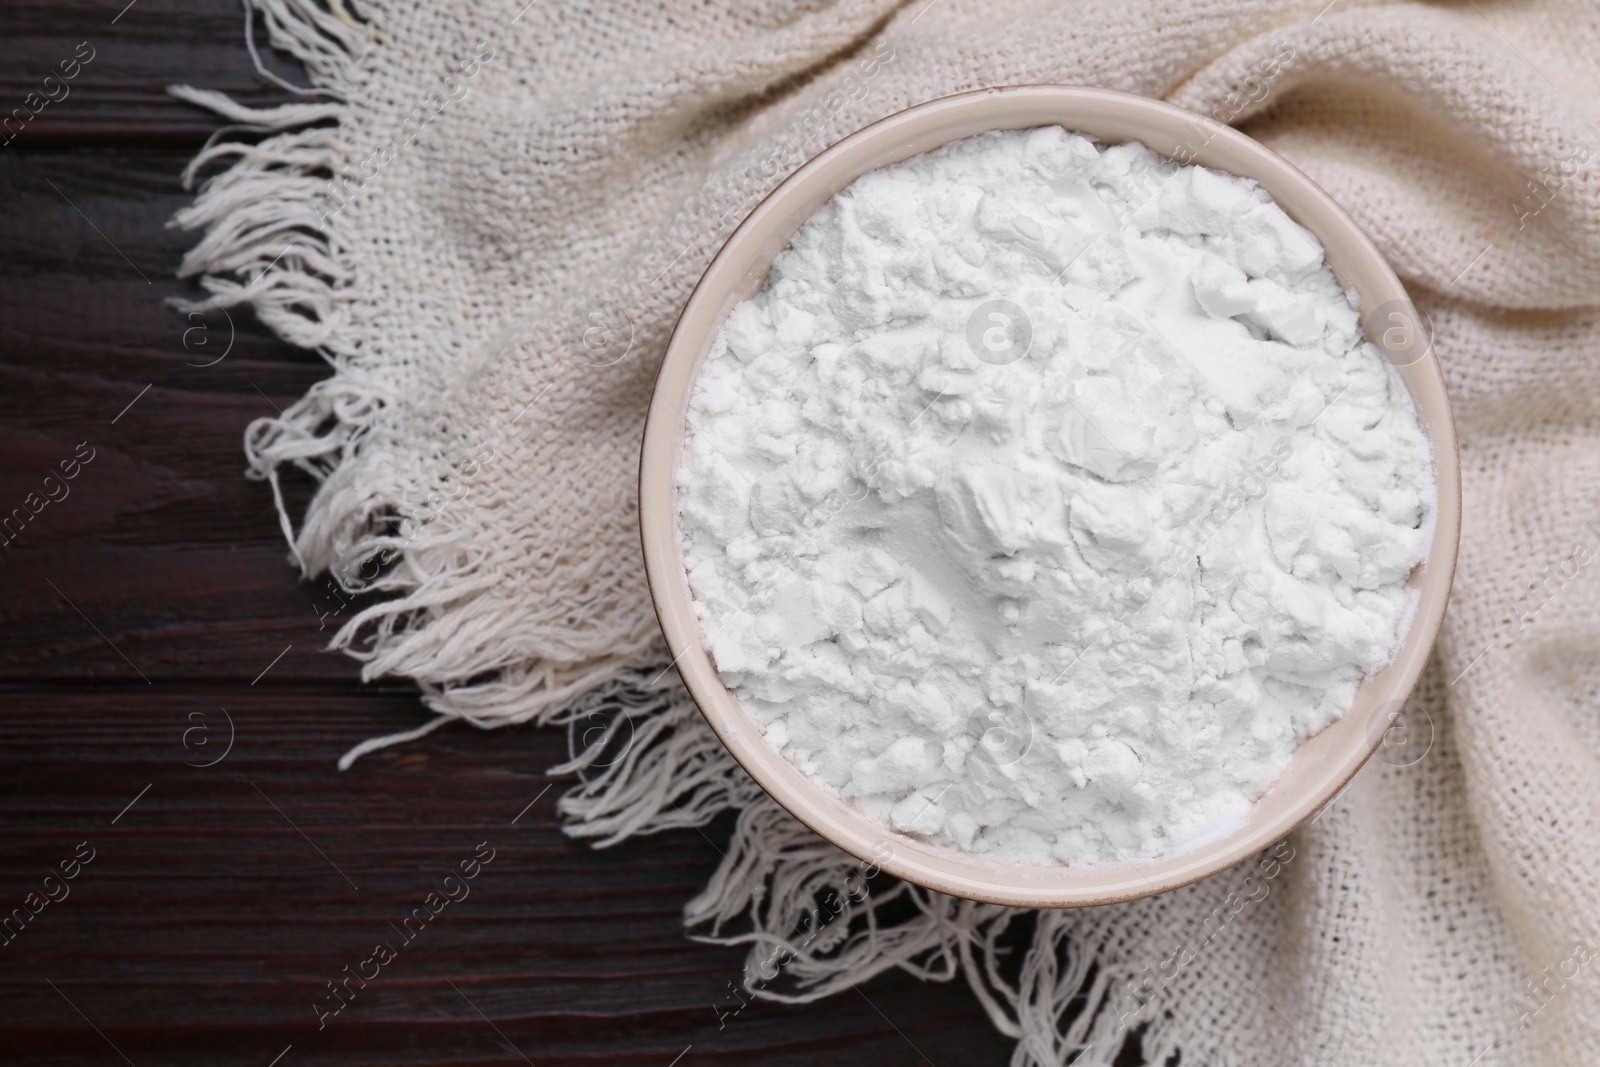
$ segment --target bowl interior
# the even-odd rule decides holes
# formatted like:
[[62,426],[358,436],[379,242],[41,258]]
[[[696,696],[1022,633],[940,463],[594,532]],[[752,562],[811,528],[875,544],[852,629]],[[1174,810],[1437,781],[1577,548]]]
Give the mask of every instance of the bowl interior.
[[769,745],[718,676],[693,615],[679,541],[675,480],[690,392],[713,338],[732,309],[759,289],[773,260],[807,218],[860,174],[984,131],[1058,125],[1112,144],[1136,140],[1165,156],[1256,179],[1287,213],[1319,238],[1339,283],[1357,294],[1365,322],[1374,309],[1417,318],[1400,282],[1356,224],[1307,176],[1256,142],[1212,120],[1163,103],[1112,91],[1072,87],[1028,86],[966,93],[906,110],[859,131],[807,163],[761,203],[716,255],[684,310],[662,363],[649,412],[641,460],[641,528],[648,577],[661,626],[682,678],[711,726],[741,765],[775,800],[812,829],[854,856],[904,879],[957,896],[1018,906],[1078,906],[1111,903],[1169,890],[1222,870],[1279,840],[1330,800],[1379,745],[1384,730],[1418,679],[1440,626],[1454,570],[1460,522],[1459,464],[1453,423],[1437,358],[1425,346],[1393,360],[1433,449],[1438,498],[1430,555],[1410,578],[1419,597],[1406,639],[1390,665],[1366,679],[1346,714],[1300,745],[1276,780],[1241,821],[1198,846],[1157,858],[1056,867],[1028,866],[956,851],[882,828],[807,778]]

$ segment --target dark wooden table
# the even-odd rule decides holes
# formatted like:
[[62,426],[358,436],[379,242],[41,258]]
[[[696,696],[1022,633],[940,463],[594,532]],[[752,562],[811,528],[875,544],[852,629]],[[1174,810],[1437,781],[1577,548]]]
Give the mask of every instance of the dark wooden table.
[[[565,736],[555,731],[444,729],[422,742],[369,756],[341,775],[334,762],[352,743],[424,720],[411,685],[359,685],[355,662],[324,650],[327,585],[296,580],[264,485],[244,479],[240,439],[247,422],[287,403],[328,372],[319,358],[280,343],[246,315],[186,320],[163,299],[196,290],[173,279],[188,237],[163,225],[187,199],[178,175],[219,121],[166,95],[165,85],[182,80],[257,105],[289,98],[251,67],[238,2],[20,0],[0,15],[0,115],[23,103],[63,61],[91,53],[64,98],[49,103],[0,150],[0,519],[18,508],[0,557],[0,920],[24,910],[0,931],[0,1064],[256,1065],[451,1064],[1002,1064],[1010,1053],[965,988],[884,975],[855,993],[801,1008],[758,1003],[719,1026],[743,953],[685,939],[679,911],[718,861],[712,840],[693,831],[660,834],[598,853],[560,833],[554,803],[567,783],[544,772],[566,755]],[[320,1031],[314,1006],[407,915],[483,842],[494,852],[464,899],[447,907]],[[309,489],[293,485],[297,514]]]

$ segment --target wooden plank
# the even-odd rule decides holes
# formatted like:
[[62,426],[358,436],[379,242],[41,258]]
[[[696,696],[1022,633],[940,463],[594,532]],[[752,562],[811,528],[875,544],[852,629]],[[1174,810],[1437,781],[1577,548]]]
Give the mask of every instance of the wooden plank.
[[[172,0],[65,1],[60,3],[24,3],[11,5],[0,41],[0,120],[24,109],[0,138],[0,152],[85,145],[198,145],[219,125],[211,115],[168,95],[168,86],[179,82],[224,92],[248,107],[270,106],[299,98],[256,72],[245,45],[243,8],[238,3],[185,3]],[[258,15],[256,37],[265,68],[295,85],[306,86],[303,71],[270,49]]]
[[[33,1064],[396,1064],[1002,1064],[1010,1053],[964,988],[884,975],[854,993],[805,1007],[755,1004],[724,1022],[743,953],[686,939],[680,910],[714,867],[729,825],[654,835],[600,853],[561,834],[553,806],[565,786],[542,773],[566,754],[559,731],[446,728],[420,743],[371,755],[342,775],[333,764],[355,742],[418,724],[425,716],[410,685],[360,686],[352,660],[321,651],[333,602],[325,585],[301,582],[289,565],[267,487],[242,478],[241,436],[248,422],[288,403],[328,372],[321,359],[278,342],[247,314],[190,322],[162,302],[195,288],[172,278],[191,237],[163,225],[188,198],[176,178],[216,121],[164,92],[180,80],[259,106],[296,98],[257,74],[243,45],[241,8],[231,0],[25,1],[9,11],[0,49],[0,117],[87,41],[95,58],[0,151],[0,190],[9,209],[0,239],[0,519],[29,507],[0,553],[0,919],[87,840],[96,851],[61,901],[47,905],[0,948],[0,1060]],[[312,1004],[483,840],[497,850],[464,900],[450,906],[321,1031]],[[86,446],[94,451],[62,491],[61,464]],[[291,511],[298,516],[312,486],[291,478]],[[292,63],[263,52],[269,67],[298,82]],[[41,492],[59,495],[34,512],[27,501]]]
[[[496,1028],[534,1062],[664,1064],[693,1044],[683,1063],[918,1063],[917,1046],[941,1064],[1003,1063],[1009,1052],[964,989],[889,977],[869,982],[863,992],[803,1008],[757,1003],[720,1022],[742,968],[742,952],[686,939],[680,909],[713,869],[729,819],[708,831],[663,833],[597,852],[561,834],[554,803],[569,783],[542,773],[566,754],[559,731],[445,729],[420,745],[373,754],[340,775],[332,763],[349,745],[415,716],[409,694],[285,686],[275,691],[170,685],[84,693],[10,689],[0,737],[0,914],[16,906],[85,841],[95,850],[59,902],[48,904],[0,950],[0,1047],[28,1051],[28,1063],[118,1062],[106,1042],[77,1015],[74,1004],[134,1063],[263,1063],[292,1043],[294,1064],[516,1063]],[[461,898],[403,943],[395,928],[465,860],[482,853],[481,842],[494,851]],[[396,958],[320,1031],[314,1005],[381,940],[397,946]]]
[[[248,680],[291,644],[299,678],[352,679],[356,666],[344,657],[314,653],[354,610],[327,580],[297,582],[266,485],[243,478],[242,436],[249,422],[284,407],[328,371],[322,359],[276,340],[247,313],[185,317],[163,303],[163,298],[195,291],[172,277],[190,239],[162,224],[187,198],[176,182],[184,153],[160,149],[142,154],[0,155],[0,189],[28,224],[0,229],[0,335],[11,339],[0,356],[0,530],[6,541],[0,557],[9,595],[0,601],[0,678],[70,681]],[[313,486],[308,476],[291,476],[291,505],[298,516]]]

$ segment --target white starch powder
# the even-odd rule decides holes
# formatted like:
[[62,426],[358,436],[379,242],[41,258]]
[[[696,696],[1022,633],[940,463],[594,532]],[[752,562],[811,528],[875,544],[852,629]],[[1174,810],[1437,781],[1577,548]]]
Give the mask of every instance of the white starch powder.
[[1407,575],[1425,552],[1434,504],[1430,454],[1402,385],[1361,330],[1317,243],[1250,181],[1165,160],[1136,143],[1106,148],[1055,127],[977,136],[863,176],[809,219],[775,261],[761,292],[735,309],[704,366],[692,400],[678,499],[691,591],[715,665],[771,744],[806,773],[889,828],[971,852],[1034,863],[1082,863],[1168,852],[1238,819],[1306,737],[1342,714],[1362,676],[1391,657],[1408,617]]

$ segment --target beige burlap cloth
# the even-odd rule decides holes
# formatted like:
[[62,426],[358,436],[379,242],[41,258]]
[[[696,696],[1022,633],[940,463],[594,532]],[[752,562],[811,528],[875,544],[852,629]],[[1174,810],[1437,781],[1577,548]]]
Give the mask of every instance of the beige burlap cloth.
[[[273,44],[299,57],[317,89],[298,104],[257,112],[195,89],[174,90],[246,126],[197,158],[198,197],[175,223],[204,233],[184,264],[221,305],[248,304],[284,338],[324,353],[334,372],[281,417],[251,427],[251,471],[272,481],[291,462],[322,480],[308,512],[286,530],[305,573],[394,594],[347,625],[334,641],[379,675],[415,678],[438,721],[568,723],[577,733],[585,781],[562,802],[572,832],[603,843],[740,809],[726,864],[686,912],[693,931],[750,943],[752,983],[768,996],[819,997],[891,967],[968,981],[1025,1065],[1105,1062],[1135,1032],[1150,1063],[1396,1065],[1600,1064],[1600,359],[1599,9],[1591,2],[1417,4],[915,0],[620,0],[595,6],[516,1],[421,3],[257,0]],[[814,152],[880,116],[941,95],[998,83],[1091,83],[1164,98],[1238,125],[1309,172],[1366,226],[1431,318],[1462,435],[1466,519],[1459,577],[1436,657],[1407,713],[1407,756],[1376,759],[1316,821],[1260,860],[1184,890],[1123,906],[1042,914],[970,904],[903,887],[879,887],[837,919],[817,904],[856,867],[763,799],[707,732],[666,665],[643,578],[635,525],[636,453],[654,369],[679,308],[718,245],[762,194]]]

